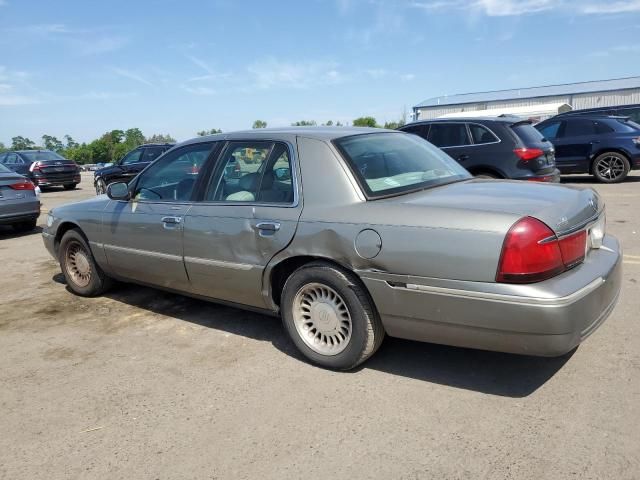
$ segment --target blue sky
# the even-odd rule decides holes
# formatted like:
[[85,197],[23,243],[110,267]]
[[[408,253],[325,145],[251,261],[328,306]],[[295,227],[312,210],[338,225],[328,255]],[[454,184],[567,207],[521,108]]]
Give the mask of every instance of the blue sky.
[[206,0],[52,1],[0,0],[0,141],[9,144],[12,136],[23,135],[37,141],[45,134],[88,141],[111,129],[139,127],[146,134],[169,133],[180,140],[192,137],[199,129],[220,128],[226,131],[249,128],[255,119],[264,119],[273,127],[304,119],[349,121],[361,115],[373,115],[381,122],[398,119],[403,111],[427,98],[440,95],[640,75],[640,0],[314,0],[280,1]]

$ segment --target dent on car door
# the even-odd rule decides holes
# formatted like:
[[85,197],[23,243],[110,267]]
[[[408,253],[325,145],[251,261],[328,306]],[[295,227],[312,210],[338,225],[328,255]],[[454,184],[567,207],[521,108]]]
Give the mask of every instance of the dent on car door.
[[190,284],[183,263],[183,228],[185,216],[192,205],[192,197],[200,180],[200,172],[214,146],[213,141],[186,146],[176,151],[151,167],[131,186],[132,198],[127,201],[111,201],[103,213],[103,233],[104,249],[110,269],[116,274],[133,280],[188,292]]
[[244,142],[230,142],[223,151],[202,201],[194,204],[186,216],[184,228],[184,254],[186,267],[194,293],[222,300],[263,308],[267,307],[262,294],[263,273],[269,261],[289,244],[295,233],[302,207],[297,197],[297,168],[291,145],[278,142],[248,141]]

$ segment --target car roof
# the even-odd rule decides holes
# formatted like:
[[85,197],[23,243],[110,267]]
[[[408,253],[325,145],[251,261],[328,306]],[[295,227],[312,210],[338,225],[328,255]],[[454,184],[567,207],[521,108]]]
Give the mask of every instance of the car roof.
[[185,145],[199,143],[205,141],[238,140],[274,140],[291,138],[297,136],[325,141],[330,141],[339,138],[361,134],[378,133],[399,133],[399,131],[380,128],[360,127],[324,127],[291,127],[273,128],[255,129],[224,133],[192,138],[181,143],[179,145]]
[[40,153],[45,152],[56,153],[52,151],[47,149],[24,149],[22,150],[15,150],[12,152],[19,153],[34,153],[32,152]]
[[140,145],[137,147],[136,148],[146,147],[161,146],[168,146],[170,147],[175,145],[177,143],[147,143]]
[[503,116],[497,117],[467,117],[445,118],[440,118],[425,120],[420,120],[406,124],[404,127],[423,124],[442,123],[458,123],[462,122],[479,123],[496,123],[513,124],[527,122],[531,122],[527,119],[522,117],[507,115]]
[[571,117],[569,118],[593,119],[597,119],[601,120],[603,119],[618,120],[629,120],[630,118],[629,116],[619,115],[609,115],[601,113],[597,113],[581,114],[576,113],[572,115],[568,112],[565,114],[558,115],[554,118],[560,117],[565,118]]

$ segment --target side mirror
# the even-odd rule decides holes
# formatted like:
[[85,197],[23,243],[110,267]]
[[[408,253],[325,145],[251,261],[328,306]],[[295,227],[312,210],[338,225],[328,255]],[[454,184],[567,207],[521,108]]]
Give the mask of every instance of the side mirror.
[[277,180],[283,181],[290,180],[291,178],[291,174],[289,168],[283,167],[275,169],[274,173]]
[[129,200],[130,196],[129,188],[127,184],[123,182],[118,182],[107,185],[107,195],[110,199],[115,200]]

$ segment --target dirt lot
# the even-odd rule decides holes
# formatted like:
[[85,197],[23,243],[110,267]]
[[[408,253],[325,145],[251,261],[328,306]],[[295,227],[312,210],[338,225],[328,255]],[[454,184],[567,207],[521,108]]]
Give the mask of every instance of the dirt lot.
[[[354,373],[335,373],[315,368],[302,361],[275,319],[135,286],[121,285],[102,299],[82,299],[67,292],[55,261],[48,256],[38,233],[18,236],[7,229],[0,230],[0,296],[2,308],[0,316],[0,479],[108,478],[267,478],[519,478],[640,479],[640,243],[640,173],[623,184],[607,186],[592,184],[589,177],[571,177],[569,182],[597,188],[607,202],[609,231],[621,239],[626,252],[622,301],[604,326],[570,356],[558,359],[536,359],[388,339],[375,357]],[[79,191],[47,191],[42,196],[44,208],[94,195],[87,174]]]

